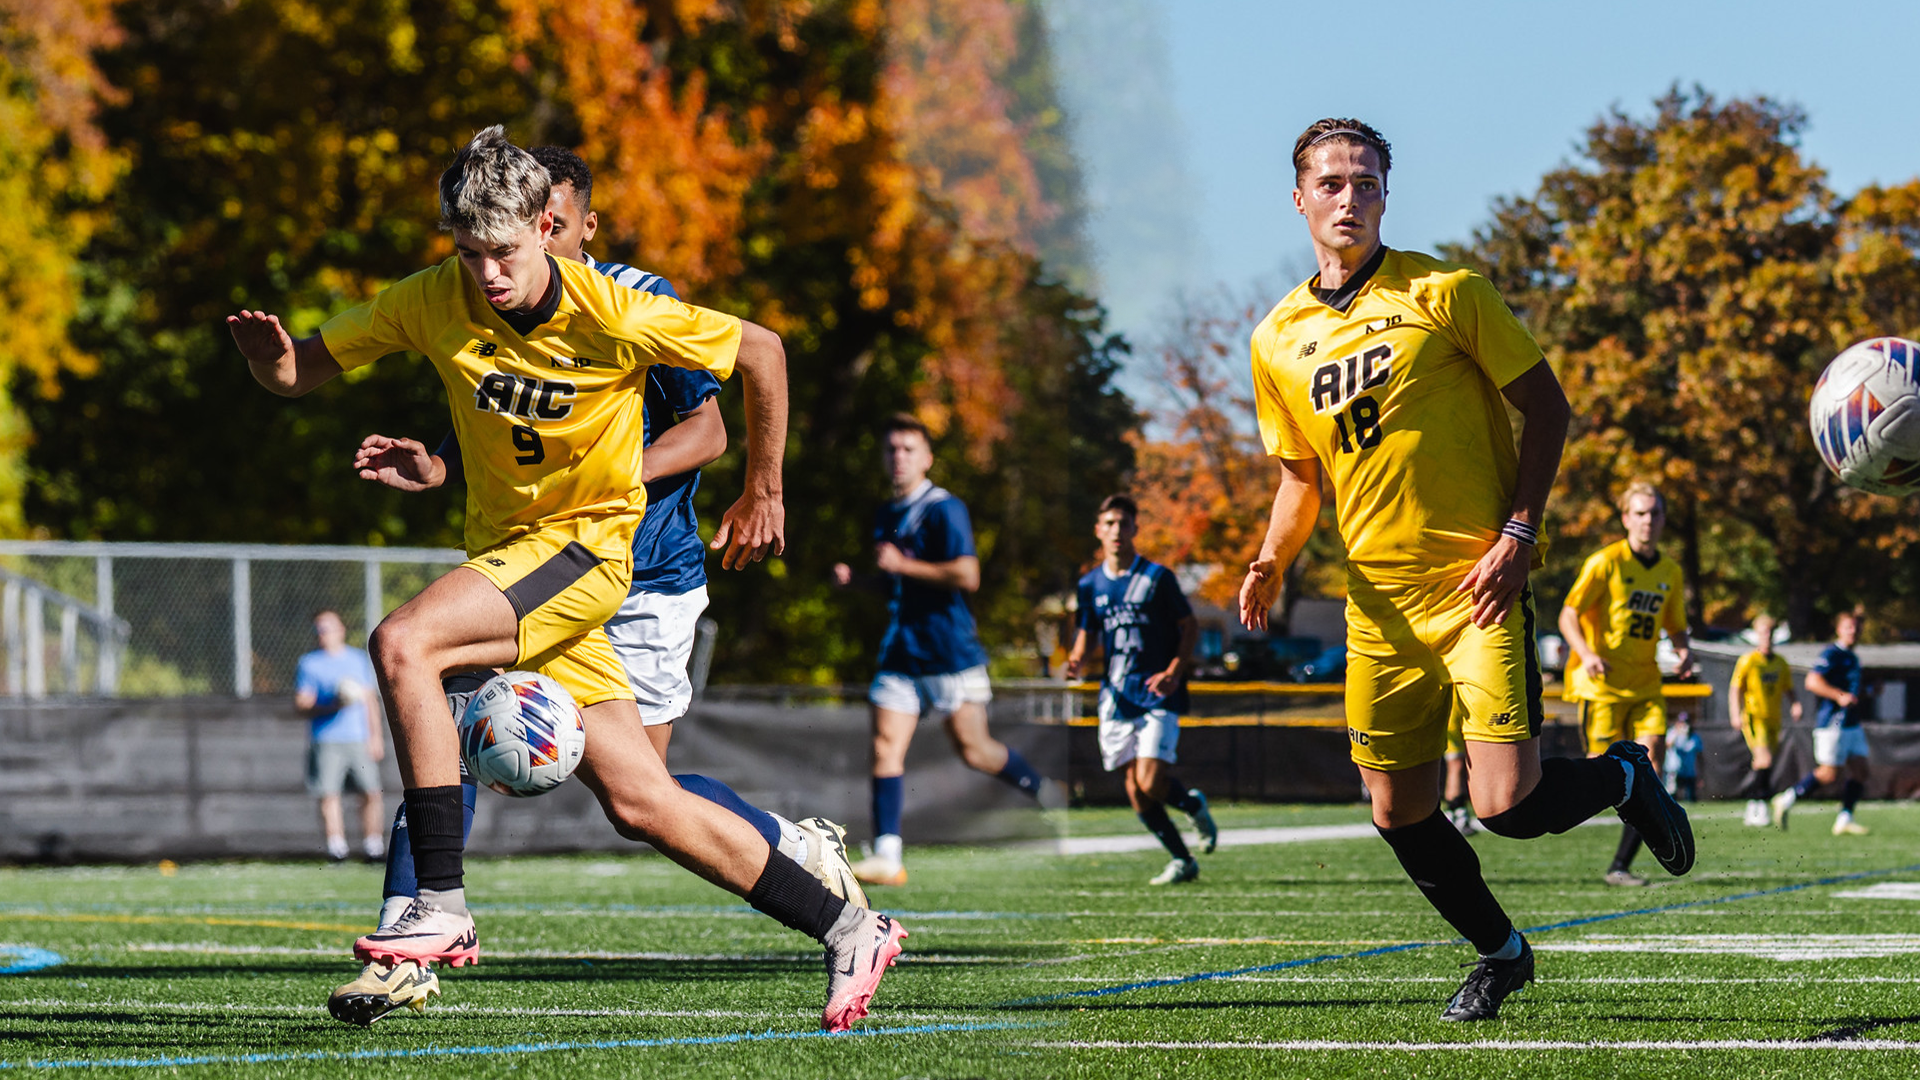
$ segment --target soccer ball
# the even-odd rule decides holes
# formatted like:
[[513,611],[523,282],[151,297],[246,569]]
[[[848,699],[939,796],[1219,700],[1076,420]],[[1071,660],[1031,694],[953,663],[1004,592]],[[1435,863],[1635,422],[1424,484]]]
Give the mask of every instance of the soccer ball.
[[551,677],[533,672],[514,671],[493,677],[471,697],[458,722],[461,751],[468,773],[475,781],[507,796],[528,797],[545,793],[565,781],[578,764],[584,752],[586,739],[582,714],[571,695]]
[[1809,420],[1814,441],[1826,465],[1847,484],[1877,494],[1904,496],[1920,490],[1920,343],[1885,336],[1855,343],[1835,358],[1820,377],[1810,401]]

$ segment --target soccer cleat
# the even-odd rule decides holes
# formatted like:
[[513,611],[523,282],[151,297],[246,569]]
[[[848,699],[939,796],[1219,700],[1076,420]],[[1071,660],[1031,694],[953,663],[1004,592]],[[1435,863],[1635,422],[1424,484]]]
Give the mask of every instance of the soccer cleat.
[[1744,821],[1745,826],[1762,827],[1769,826],[1772,822],[1771,808],[1765,799],[1748,800]]
[[1196,880],[1199,875],[1199,867],[1197,861],[1191,858],[1183,859],[1176,858],[1171,860],[1161,873],[1150,880],[1148,884],[1157,886],[1190,882]]
[[1791,787],[1774,795],[1770,801],[1770,808],[1772,824],[1784,831],[1788,826],[1788,815],[1797,799],[1797,794]]
[[1648,885],[1648,879],[1643,876],[1626,869],[1612,869],[1606,873],[1603,880],[1608,886],[1625,887],[1643,887]]
[[1832,834],[1836,836],[1855,835],[1866,835],[1870,832],[1867,827],[1859,824],[1848,817],[1844,815],[1837,818],[1832,828]]
[[1694,838],[1685,810],[1668,794],[1651,764],[1645,748],[1636,742],[1621,740],[1608,747],[1607,756],[1622,762],[1633,772],[1634,779],[1630,795],[1617,809],[1620,818],[1640,833],[1648,849],[1671,875],[1685,875],[1694,865],[1695,851]]
[[1460,965],[1474,968],[1440,1015],[1440,1020],[1453,1022],[1496,1019],[1501,1004],[1509,995],[1518,991],[1534,979],[1534,956],[1531,947],[1523,938],[1521,955],[1511,960],[1500,960],[1484,957],[1471,964]]
[[479,955],[476,929],[471,914],[455,915],[415,899],[392,926],[382,928],[357,940],[354,945],[354,954],[364,962],[378,961],[393,964],[409,960],[421,964],[443,961],[454,967],[477,963]]
[[908,878],[902,862],[876,855],[865,858],[850,868],[855,880],[868,885],[895,886],[904,886],[907,882]]
[[1212,854],[1218,845],[1219,830],[1211,814],[1206,797],[1198,788],[1188,790],[1187,795],[1199,801],[1199,808],[1188,816],[1199,835],[1202,854]]
[[335,989],[328,1000],[328,1011],[338,1021],[365,1027],[403,1007],[419,1012],[424,1011],[429,998],[440,995],[439,980],[431,967],[408,960],[392,965],[369,961],[356,979]]
[[794,823],[808,837],[808,858],[802,865],[806,871],[820,881],[831,892],[858,907],[868,907],[867,898],[848,859],[844,838],[845,828],[823,817],[815,816]]
[[902,950],[901,942],[908,934],[904,927],[886,915],[868,910],[866,925],[845,936],[838,946],[828,945],[825,958],[828,976],[828,1000],[823,1014],[822,1029],[829,1032],[844,1032],[868,1013],[868,1005],[888,967],[892,965]]

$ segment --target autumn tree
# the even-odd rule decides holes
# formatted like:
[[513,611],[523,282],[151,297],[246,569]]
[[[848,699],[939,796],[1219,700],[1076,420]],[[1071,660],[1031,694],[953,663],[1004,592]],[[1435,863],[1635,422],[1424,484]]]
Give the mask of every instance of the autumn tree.
[[1847,489],[1824,468],[1807,433],[1806,404],[1819,371],[1848,343],[1877,334],[1915,335],[1920,320],[1920,180],[1840,197],[1798,147],[1807,118],[1796,108],[1764,98],[1722,101],[1698,89],[1664,95],[1646,119],[1612,111],[1589,128],[1577,160],[1546,174],[1535,194],[1497,201],[1492,221],[1447,255],[1482,267],[1539,338],[1574,404],[1574,425],[1552,507],[1552,573],[1546,596],[1569,581],[1583,553],[1617,535],[1613,497],[1637,476],[1652,479],[1669,495],[1669,542],[1687,570],[1691,621],[1737,621],[1765,606],[1783,610],[1798,637],[1823,631],[1823,615],[1863,602],[1884,607],[1889,595],[1920,595],[1912,555],[1920,535],[1912,504]]

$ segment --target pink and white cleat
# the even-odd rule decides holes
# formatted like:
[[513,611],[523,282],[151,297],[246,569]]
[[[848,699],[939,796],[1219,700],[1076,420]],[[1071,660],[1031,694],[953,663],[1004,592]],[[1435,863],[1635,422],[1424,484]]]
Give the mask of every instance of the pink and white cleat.
[[830,944],[827,949],[828,999],[822,1022],[822,1029],[829,1032],[848,1031],[857,1020],[867,1015],[867,1007],[887,969],[902,951],[901,941],[909,935],[904,927],[886,915],[867,911],[866,924],[843,936],[837,945]]
[[479,952],[475,924],[470,914],[453,914],[415,899],[395,922],[357,940],[353,952],[361,961],[394,964],[409,960],[421,965],[442,961],[455,968],[478,963]]

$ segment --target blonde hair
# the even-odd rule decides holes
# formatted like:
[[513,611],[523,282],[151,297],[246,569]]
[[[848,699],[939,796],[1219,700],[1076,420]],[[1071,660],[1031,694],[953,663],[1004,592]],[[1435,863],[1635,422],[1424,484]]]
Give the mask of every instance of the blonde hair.
[[1636,480],[1630,484],[1620,497],[1617,503],[1618,510],[1623,514],[1628,512],[1631,499],[1637,496],[1648,496],[1654,499],[1657,508],[1664,514],[1666,510],[1666,503],[1664,497],[1654,485],[1644,480]]
[[537,224],[550,196],[551,179],[546,169],[529,153],[511,144],[500,124],[482,130],[458,152],[452,164],[441,175],[439,185],[441,212],[439,227],[444,231],[463,230],[489,244],[505,244],[522,231]]

